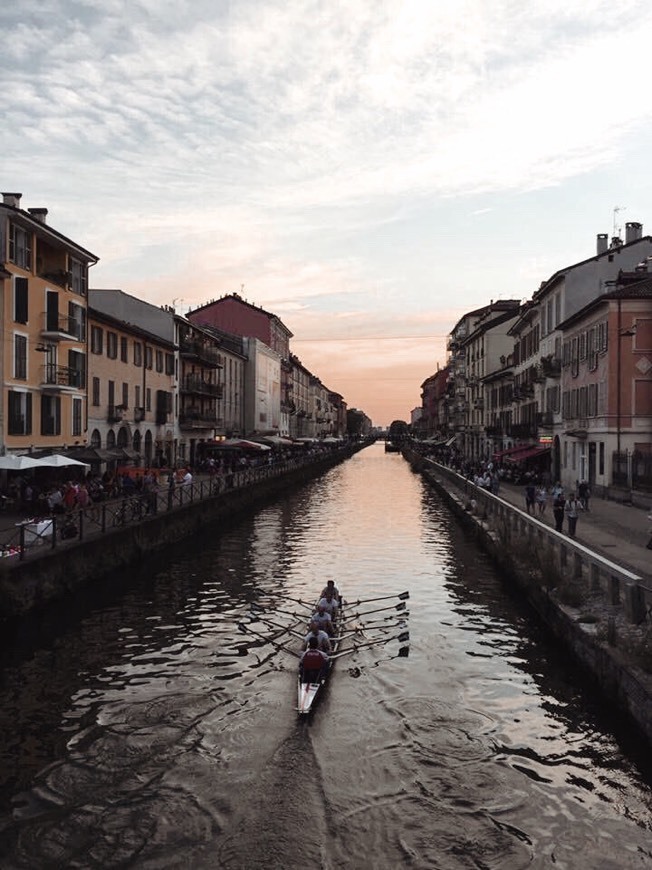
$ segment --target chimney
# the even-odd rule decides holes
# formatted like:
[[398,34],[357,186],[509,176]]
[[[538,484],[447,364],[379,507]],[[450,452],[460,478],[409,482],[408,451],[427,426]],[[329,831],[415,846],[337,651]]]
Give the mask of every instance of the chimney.
[[611,249],[613,249],[621,247],[623,243],[621,238],[618,236],[613,236],[611,240],[611,246],[610,244]]
[[12,207],[19,208],[22,195],[22,193],[18,193],[2,192],[3,200],[3,204]]
[[34,219],[44,224],[46,223],[46,217],[48,213],[48,208],[28,208],[28,212],[31,214]]
[[642,224],[637,222],[626,222],[626,244],[633,242],[642,238]]
[[605,254],[608,249],[608,234],[604,233],[597,234],[597,255]]

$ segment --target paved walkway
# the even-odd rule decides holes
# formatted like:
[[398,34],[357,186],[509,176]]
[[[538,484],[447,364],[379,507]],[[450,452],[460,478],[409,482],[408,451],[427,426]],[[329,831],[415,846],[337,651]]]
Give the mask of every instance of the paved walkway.
[[[652,585],[652,551],[646,548],[652,526],[652,520],[648,518],[652,513],[652,495],[650,495],[648,508],[644,509],[597,497],[592,497],[589,502],[589,512],[580,512],[575,540],[606,558],[644,578]],[[498,496],[525,511],[524,487],[502,483]],[[542,517],[536,511],[536,517],[551,526],[555,526],[550,499]]]
[[[648,508],[644,509],[592,496],[589,505],[589,512],[581,512],[578,522],[576,540],[608,559],[628,569],[646,579],[652,588],[652,550],[646,549],[652,526],[652,521],[648,518],[652,513],[652,494]],[[0,513],[0,545],[7,542],[18,542],[17,524],[27,517],[24,511],[14,509]],[[502,483],[498,496],[525,511],[524,487]],[[555,525],[550,502],[543,515],[536,514],[537,518],[549,525]]]

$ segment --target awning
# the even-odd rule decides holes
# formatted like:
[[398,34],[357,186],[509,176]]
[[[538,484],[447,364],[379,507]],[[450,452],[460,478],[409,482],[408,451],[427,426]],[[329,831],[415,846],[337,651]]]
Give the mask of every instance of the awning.
[[550,452],[551,447],[533,447],[522,452],[517,453],[507,458],[507,461],[513,462],[517,462],[541,456],[546,453]]
[[493,460],[499,459],[510,456],[517,453],[532,449],[532,445],[519,445],[502,451],[498,451],[493,454]]

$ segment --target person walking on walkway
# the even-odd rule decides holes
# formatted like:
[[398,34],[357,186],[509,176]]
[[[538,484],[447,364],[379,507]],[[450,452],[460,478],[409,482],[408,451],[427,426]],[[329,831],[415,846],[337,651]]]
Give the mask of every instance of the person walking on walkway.
[[579,503],[575,497],[575,493],[571,493],[565,504],[565,510],[568,523],[568,534],[571,538],[575,538],[576,534],[576,530],[579,508]]
[[553,513],[556,531],[562,533],[564,524],[565,512],[565,498],[562,489],[559,487],[553,501]]
[[526,505],[527,513],[530,514],[534,513],[534,509],[536,496],[536,488],[533,482],[529,482],[525,487],[525,501]]
[[578,496],[582,509],[588,512],[589,510],[589,502],[590,490],[589,485],[587,481],[581,481],[578,487]]

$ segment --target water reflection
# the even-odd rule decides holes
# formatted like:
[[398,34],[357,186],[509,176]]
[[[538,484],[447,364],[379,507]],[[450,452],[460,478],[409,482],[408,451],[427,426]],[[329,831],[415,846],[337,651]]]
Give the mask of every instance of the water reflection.
[[[234,527],[217,528],[210,540],[195,541],[136,581],[128,593],[76,614],[45,642],[24,638],[21,651],[6,655],[0,701],[3,866],[284,867],[510,867],[634,867],[650,859],[651,801],[647,778],[632,752],[623,752],[597,702],[521,606],[507,597],[494,570],[433,494],[396,454],[385,454],[381,446],[370,448],[314,483]],[[300,723],[293,709],[295,658],[254,636],[244,636],[237,627],[257,601],[279,622],[289,621],[283,593],[309,599],[332,576],[353,599],[410,589],[411,657],[398,659],[396,645],[366,649],[340,664],[313,721]],[[394,613],[386,623],[396,627],[401,614]]]

